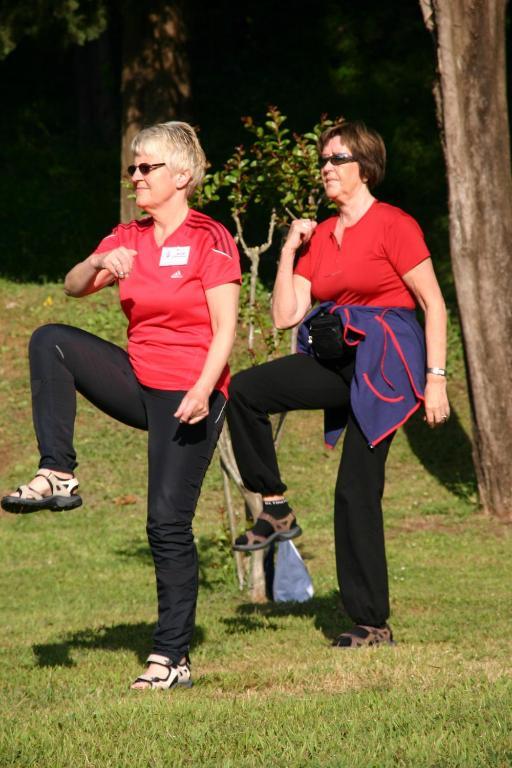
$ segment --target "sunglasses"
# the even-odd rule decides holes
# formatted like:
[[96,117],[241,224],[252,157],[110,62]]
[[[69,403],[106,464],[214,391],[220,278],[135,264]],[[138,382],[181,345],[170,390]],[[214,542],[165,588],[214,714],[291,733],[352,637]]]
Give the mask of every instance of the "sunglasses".
[[344,153],[338,153],[328,156],[320,156],[318,162],[321,169],[329,162],[334,166],[339,166],[344,164],[353,162],[357,162],[357,160],[354,156]]
[[141,163],[137,165],[133,164],[127,167],[127,171],[130,176],[133,176],[138,169],[142,176],[146,176],[152,171],[157,168],[161,167],[165,165],[165,163],[159,163],[151,164],[145,163]]

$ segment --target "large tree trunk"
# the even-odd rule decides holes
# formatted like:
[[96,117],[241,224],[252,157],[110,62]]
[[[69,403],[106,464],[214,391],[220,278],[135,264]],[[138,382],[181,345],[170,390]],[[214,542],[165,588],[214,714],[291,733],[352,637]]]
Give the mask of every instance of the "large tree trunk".
[[438,115],[442,130],[449,188],[450,235],[451,253],[467,361],[474,430],[474,460],[482,506],[487,513],[504,518],[512,518],[512,369],[510,362],[512,331],[512,182],[509,126],[506,95],[505,0],[420,0],[425,23],[434,36],[439,76],[436,92]]
[[[131,142],[136,133],[143,127],[175,119],[187,121],[190,117],[190,81],[186,47],[186,37],[182,1],[176,0],[172,3],[162,0],[151,0],[151,2],[131,3],[123,18],[122,112],[122,136],[121,167],[124,178],[127,166],[132,162]],[[128,197],[127,191],[123,189],[121,195],[121,220],[125,222],[135,218],[138,212],[133,200]]]

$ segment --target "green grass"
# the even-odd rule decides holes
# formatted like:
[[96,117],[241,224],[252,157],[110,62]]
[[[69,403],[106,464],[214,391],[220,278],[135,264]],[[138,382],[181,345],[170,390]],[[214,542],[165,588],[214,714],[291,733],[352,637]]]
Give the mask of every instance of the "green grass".
[[[451,393],[455,415],[443,431],[429,432],[419,418],[397,437],[390,454],[385,502],[393,626],[397,647],[346,652],[330,648],[330,639],[347,625],[337,599],[332,531],[332,491],[340,451],[325,453],[321,447],[321,413],[293,414],[286,425],[280,462],[305,534],[298,542],[315,584],[316,596],[306,604],[253,605],[238,591],[228,545],[218,462],[215,457],[204,485],[195,524],[201,559],[201,586],[192,659],[195,686],[189,691],[139,693],[127,690],[148,652],[155,614],[154,574],[145,536],[145,435],[114,423],[80,400],[76,438],[85,507],[68,514],[43,513],[24,517],[0,515],[1,639],[0,766],[25,768],[215,766],[328,766],[504,768],[512,764],[510,656],[510,526],[483,517],[477,511],[468,437],[468,409],[456,326],[452,327]],[[124,333],[113,290],[79,302],[64,299],[58,286],[17,285],[3,280],[0,284],[0,491],[5,492],[31,477],[37,458],[32,432],[25,349],[31,330],[43,322],[71,322],[121,342]]]

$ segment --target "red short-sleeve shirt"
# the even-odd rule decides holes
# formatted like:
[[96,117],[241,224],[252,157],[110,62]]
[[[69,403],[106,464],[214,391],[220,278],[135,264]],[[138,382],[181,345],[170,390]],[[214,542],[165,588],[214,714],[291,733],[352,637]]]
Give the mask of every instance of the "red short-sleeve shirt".
[[341,247],[333,234],[338,217],[331,217],[317,226],[312,237],[298,261],[294,272],[310,280],[312,296],[315,300],[322,301],[332,300],[339,304],[415,308],[416,300],[401,277],[430,255],[421,229],[415,220],[399,208],[376,200],[364,215],[355,225],[344,229]]
[[[205,290],[230,282],[240,282],[241,276],[239,256],[234,240],[224,227],[206,215],[190,209],[184,222],[159,246],[155,243],[153,222],[151,218],[119,225],[96,248],[95,253],[102,253],[123,246],[137,251],[131,275],[118,282],[121,306],[129,322],[127,351],[137,379],[144,385],[162,390],[188,390],[193,386],[202,371],[213,334]],[[229,370],[227,365],[215,387],[226,395],[229,382]]]

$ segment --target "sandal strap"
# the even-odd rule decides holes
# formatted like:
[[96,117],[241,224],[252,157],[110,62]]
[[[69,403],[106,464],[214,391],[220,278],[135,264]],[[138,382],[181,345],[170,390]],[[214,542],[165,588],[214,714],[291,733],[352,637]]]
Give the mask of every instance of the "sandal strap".
[[261,512],[258,518],[266,521],[270,523],[274,530],[274,531],[279,532],[289,531],[292,527],[295,521],[295,515],[292,511],[285,517],[278,519],[269,514],[265,512]]
[[16,489],[16,493],[20,493],[19,498],[24,499],[39,501],[43,499],[43,495],[34,489],[29,485],[21,485]]
[[35,474],[35,478],[40,477],[47,481],[48,484],[50,488],[51,494],[52,496],[54,493],[54,488],[52,483],[50,479],[50,475],[43,474],[39,472]]
[[70,496],[75,495],[79,485],[78,479],[74,476],[70,478],[64,478],[60,477],[52,471],[46,474],[39,472],[34,477],[40,477],[45,479],[50,487],[52,495]]
[[387,625],[381,628],[359,624],[350,629],[340,634],[334,643],[339,645],[339,641],[344,638],[350,639],[350,646],[345,647],[356,647],[375,644],[392,642],[392,634],[391,629]]
[[158,654],[150,654],[146,660],[146,664],[152,664],[150,663],[158,664],[164,667],[169,668],[174,665],[173,664],[172,660],[168,657]]
[[246,531],[245,535],[247,539],[247,544],[252,546],[253,544],[266,542],[268,537],[261,535],[256,534],[251,530]]
[[134,680],[134,683],[139,682],[143,682],[152,683],[154,679],[154,678],[146,674],[143,674],[139,676]]

